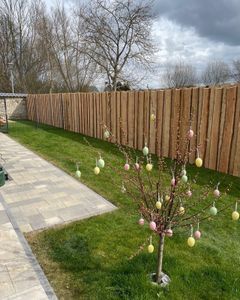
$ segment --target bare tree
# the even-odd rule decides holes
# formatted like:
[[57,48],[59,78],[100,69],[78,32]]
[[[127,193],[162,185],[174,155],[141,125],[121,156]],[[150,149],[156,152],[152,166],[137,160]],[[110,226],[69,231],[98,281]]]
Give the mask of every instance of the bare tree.
[[212,61],[214,62],[209,62],[202,74],[202,83],[204,83],[206,85],[220,85],[225,83],[229,80],[230,76],[230,71],[229,67],[225,62],[221,61]]
[[197,77],[195,68],[190,64],[188,64],[182,61],[180,61],[176,63],[170,63],[166,64],[164,73],[163,74],[162,78],[165,85],[169,88],[179,88],[192,86],[196,84],[197,82]]
[[89,2],[89,5],[80,8],[78,14],[82,21],[79,29],[84,39],[86,54],[98,64],[102,72],[106,74],[109,84],[115,91],[119,80],[124,80],[123,76],[124,70],[128,64],[140,64],[145,67],[149,66],[150,58],[153,51],[153,45],[150,37],[151,23],[151,4],[149,1],[141,2],[126,0],[121,1],[119,0],[96,0]]
[[240,81],[240,60],[238,59],[239,60],[234,60],[233,63],[232,77],[235,81],[239,83]]

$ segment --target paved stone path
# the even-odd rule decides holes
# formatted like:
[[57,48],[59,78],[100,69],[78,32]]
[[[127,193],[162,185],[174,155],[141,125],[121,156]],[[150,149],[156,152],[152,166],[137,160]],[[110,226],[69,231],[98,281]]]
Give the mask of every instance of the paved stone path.
[[0,188],[0,299],[28,300],[31,299],[56,299],[47,280],[32,253],[22,233],[46,228],[52,226],[96,215],[116,209],[116,207],[94,192],[67,174],[11,139],[0,132],[0,152],[6,161],[4,165],[12,179]]

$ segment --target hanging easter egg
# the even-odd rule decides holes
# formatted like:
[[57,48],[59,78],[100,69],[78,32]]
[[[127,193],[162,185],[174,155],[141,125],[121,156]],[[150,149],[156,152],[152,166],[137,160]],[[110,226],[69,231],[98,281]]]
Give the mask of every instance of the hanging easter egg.
[[219,192],[218,188],[216,188],[213,193],[213,194],[215,197],[219,197],[220,195],[220,190]]
[[218,215],[217,214],[218,210],[217,209],[215,206],[212,206],[209,211],[212,216]]
[[123,186],[122,184],[121,191],[123,194],[126,193],[126,189],[124,185]]
[[146,166],[146,170],[150,172],[151,170],[152,172],[153,165],[150,163],[149,162]]
[[239,219],[239,213],[237,211],[233,211],[232,214],[232,218],[235,222],[236,221]]
[[180,206],[178,213],[179,211],[179,215],[183,215],[185,212],[185,208],[182,206]]
[[81,176],[81,171],[79,170],[76,171],[76,175],[79,179]]
[[181,176],[186,176],[187,174],[186,169],[183,169],[181,172]]
[[96,174],[97,176],[100,172],[100,168],[96,166],[94,169],[95,176]]
[[143,151],[143,153],[146,157],[148,155],[149,151],[148,147],[145,145],[145,146],[142,151]]
[[143,218],[140,218],[138,222],[139,224],[139,225],[143,226],[145,221],[144,220]]
[[194,133],[192,129],[190,129],[188,133],[188,138],[191,139],[194,135]]
[[170,200],[170,196],[168,195],[165,196],[165,201],[169,201]]
[[189,247],[193,247],[195,244],[195,240],[192,236],[188,238],[187,243]]
[[107,139],[110,137],[110,132],[107,130],[105,130],[104,133],[104,138]]
[[156,117],[154,113],[152,113],[150,117],[150,119],[151,121],[155,121]]
[[190,190],[189,189],[186,193],[187,196],[190,197],[192,196],[192,191]]
[[139,163],[135,163],[135,169],[138,170],[140,169],[140,167]]
[[127,171],[130,169],[130,166],[127,162],[124,166],[124,170]]
[[176,182],[175,178],[172,178],[171,181],[171,185],[174,186],[175,186]]
[[148,247],[148,251],[149,253],[153,253],[154,251],[154,247],[151,243]]
[[157,201],[156,204],[155,204],[157,209],[161,209],[162,205],[163,204],[159,201]]
[[105,164],[105,162],[101,157],[97,162],[98,167],[100,168],[104,168]]
[[197,240],[201,238],[201,232],[198,230],[197,229],[194,233],[195,240],[196,238]]
[[203,163],[202,159],[199,157],[195,160],[195,164],[197,167],[201,167]]
[[154,231],[156,228],[156,223],[153,221],[152,220],[149,224],[149,228]]
[[188,179],[187,175],[183,175],[181,178],[181,180],[183,183],[187,183]]
[[171,237],[173,236],[173,233],[172,228],[171,230],[170,228],[166,230],[165,233],[166,236]]

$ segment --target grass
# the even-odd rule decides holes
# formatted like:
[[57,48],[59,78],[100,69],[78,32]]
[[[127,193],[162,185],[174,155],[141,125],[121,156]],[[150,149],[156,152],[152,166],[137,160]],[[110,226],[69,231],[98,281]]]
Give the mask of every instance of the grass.
[[[80,160],[82,176],[81,181],[119,207],[115,212],[92,218],[27,236],[28,240],[56,293],[60,299],[144,299],[148,300],[155,299],[240,299],[240,251],[239,222],[231,221],[231,209],[202,226],[203,236],[194,248],[189,248],[186,243],[187,235],[176,235],[172,238],[167,240],[165,248],[164,271],[170,275],[172,282],[168,288],[162,289],[152,286],[147,277],[150,272],[155,271],[156,261],[156,252],[151,255],[147,253],[146,249],[129,261],[129,257],[137,251],[139,247],[147,238],[149,233],[147,229],[138,228],[137,221],[139,217],[133,203],[113,185],[113,180],[120,183],[121,179],[107,168],[97,176],[93,174],[94,160],[97,151],[101,152],[106,162],[117,165],[124,164],[124,160],[112,144],[91,138],[87,138],[94,148],[85,143],[84,136],[48,126],[42,125],[38,129],[29,121],[21,122],[11,122],[9,135],[27,147],[74,176],[75,170],[75,162]],[[215,182],[221,181],[221,189],[231,184],[231,189],[225,198],[226,202],[232,201],[240,195],[239,178],[204,169],[198,169],[199,177],[197,189],[213,180]],[[196,171],[195,166],[188,166],[188,173],[193,175]]]

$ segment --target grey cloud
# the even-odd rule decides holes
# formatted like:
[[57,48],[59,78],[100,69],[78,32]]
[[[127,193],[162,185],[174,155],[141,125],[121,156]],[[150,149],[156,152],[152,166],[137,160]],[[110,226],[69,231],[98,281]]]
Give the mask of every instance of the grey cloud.
[[240,45],[240,0],[163,0],[155,0],[153,11],[155,16],[163,16],[184,26],[193,27],[199,35],[209,38],[216,41],[231,45]]

